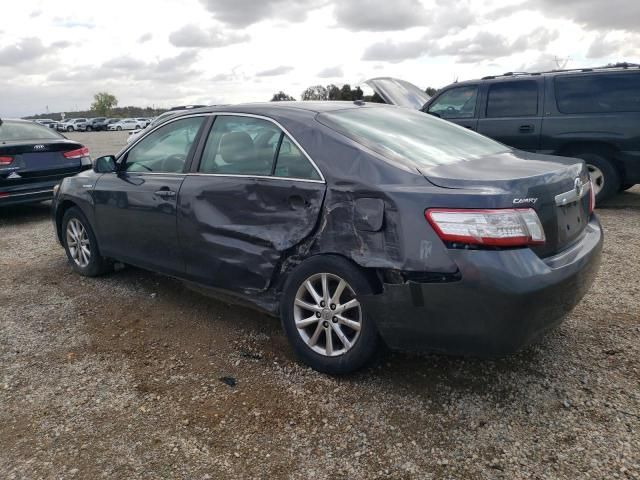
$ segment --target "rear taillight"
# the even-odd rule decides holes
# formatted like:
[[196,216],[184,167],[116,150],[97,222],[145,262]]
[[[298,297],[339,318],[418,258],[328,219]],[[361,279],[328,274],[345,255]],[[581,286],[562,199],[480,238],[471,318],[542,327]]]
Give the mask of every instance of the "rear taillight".
[[0,166],[5,166],[10,165],[13,161],[13,157],[11,156],[0,156]]
[[530,209],[488,209],[484,210],[466,209],[429,209],[425,211],[425,217],[443,241],[458,243],[480,245],[510,247],[544,244],[545,240],[544,230],[535,210]]
[[65,152],[63,154],[65,158],[71,158],[71,159],[75,158],[88,157],[89,155],[89,149],[86,147],[82,147],[82,148]]
[[590,186],[589,193],[589,214],[593,213],[593,212],[595,208],[595,200],[596,202],[595,195],[595,191],[594,186],[592,181],[590,179],[589,184],[589,188]]

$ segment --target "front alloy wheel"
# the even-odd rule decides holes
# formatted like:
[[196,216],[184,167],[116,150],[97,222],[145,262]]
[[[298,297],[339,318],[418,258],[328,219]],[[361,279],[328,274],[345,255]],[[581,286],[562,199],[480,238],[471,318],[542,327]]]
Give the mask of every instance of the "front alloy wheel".
[[90,240],[87,231],[81,222],[76,218],[71,218],[67,224],[66,237],[66,243],[72,260],[81,268],[85,268],[89,265],[91,257],[91,249]]
[[357,342],[360,334],[362,322],[362,309],[351,286],[343,279],[336,275],[328,273],[320,273],[311,276],[304,281],[297,292],[294,304],[294,315],[295,323],[298,333],[307,346],[317,353],[329,357],[342,355],[351,349]]
[[109,260],[104,258],[100,254],[95,235],[88,221],[80,209],[76,207],[72,207],[65,211],[62,219],[61,228],[61,235],[67,256],[74,270],[84,276],[94,277],[113,270],[113,263]]

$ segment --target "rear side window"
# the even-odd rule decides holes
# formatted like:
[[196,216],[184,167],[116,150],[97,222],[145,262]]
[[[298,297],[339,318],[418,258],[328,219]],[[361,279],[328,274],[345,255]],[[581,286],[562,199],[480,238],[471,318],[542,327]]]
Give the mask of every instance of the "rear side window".
[[51,129],[37,123],[21,122],[16,122],[5,120],[0,125],[0,141],[18,141],[35,140],[58,139],[63,138]]
[[558,110],[563,113],[595,113],[640,111],[640,74],[632,73],[619,73],[617,74],[602,74],[573,76],[568,75],[555,77],[555,85],[556,99]]
[[538,109],[538,84],[534,81],[508,81],[510,82],[495,83],[490,85],[487,102],[487,117],[509,117],[532,116],[537,115]]
[[473,118],[475,114],[478,87],[474,85],[472,86],[466,86],[456,87],[446,91],[431,104],[428,109],[428,113],[434,114],[442,118],[450,119],[465,118]]
[[242,116],[220,115],[216,119],[208,137],[199,168],[200,173],[214,174],[272,176],[316,180],[320,180],[320,176],[301,150],[273,123],[263,119]]

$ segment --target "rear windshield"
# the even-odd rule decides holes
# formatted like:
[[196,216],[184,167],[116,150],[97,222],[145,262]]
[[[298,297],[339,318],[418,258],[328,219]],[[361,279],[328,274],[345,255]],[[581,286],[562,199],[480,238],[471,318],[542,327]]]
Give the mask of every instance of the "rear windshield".
[[508,147],[464,128],[421,112],[402,108],[385,107],[349,109],[323,113],[316,117],[320,122],[378,153],[392,160],[408,161],[419,167],[428,167],[487,156],[509,151]]
[[30,140],[53,139],[60,139],[62,137],[51,129],[42,125],[36,123],[22,122],[16,122],[5,120],[0,125],[0,141],[15,141]]
[[594,113],[617,112],[640,112],[640,74],[634,73],[607,74],[583,75],[578,76],[570,75],[559,76],[555,78],[556,97],[558,110],[563,113]]

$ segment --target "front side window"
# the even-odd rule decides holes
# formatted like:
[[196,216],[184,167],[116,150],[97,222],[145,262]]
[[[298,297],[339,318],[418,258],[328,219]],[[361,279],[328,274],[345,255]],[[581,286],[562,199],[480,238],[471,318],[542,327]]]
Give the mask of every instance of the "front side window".
[[429,106],[428,111],[430,113],[446,119],[473,118],[475,114],[478,87],[475,85],[466,86],[456,87],[446,91],[440,96]]
[[580,75],[567,75],[555,77],[555,86],[557,106],[559,111],[563,113],[594,113],[617,112],[640,112],[640,74],[634,73],[612,73],[610,74]]
[[177,120],[151,133],[132,148],[127,154],[125,168],[128,172],[144,172],[177,173],[183,172],[186,161],[198,132],[205,118],[201,116]]
[[509,81],[490,85],[487,102],[487,111],[486,116],[491,118],[504,117],[535,116],[538,110],[538,84],[534,81]]
[[272,122],[260,118],[226,115],[222,115],[217,117],[207,139],[199,169],[200,173],[217,174],[270,176],[320,180],[320,177],[308,160],[292,141]]
[[417,167],[429,167],[482,157],[510,151],[509,148],[495,141],[459,126],[433,117],[422,112],[398,108],[371,107],[367,108],[339,110],[320,114],[317,118],[320,122],[385,157],[392,161],[397,161],[404,164],[408,162]]

